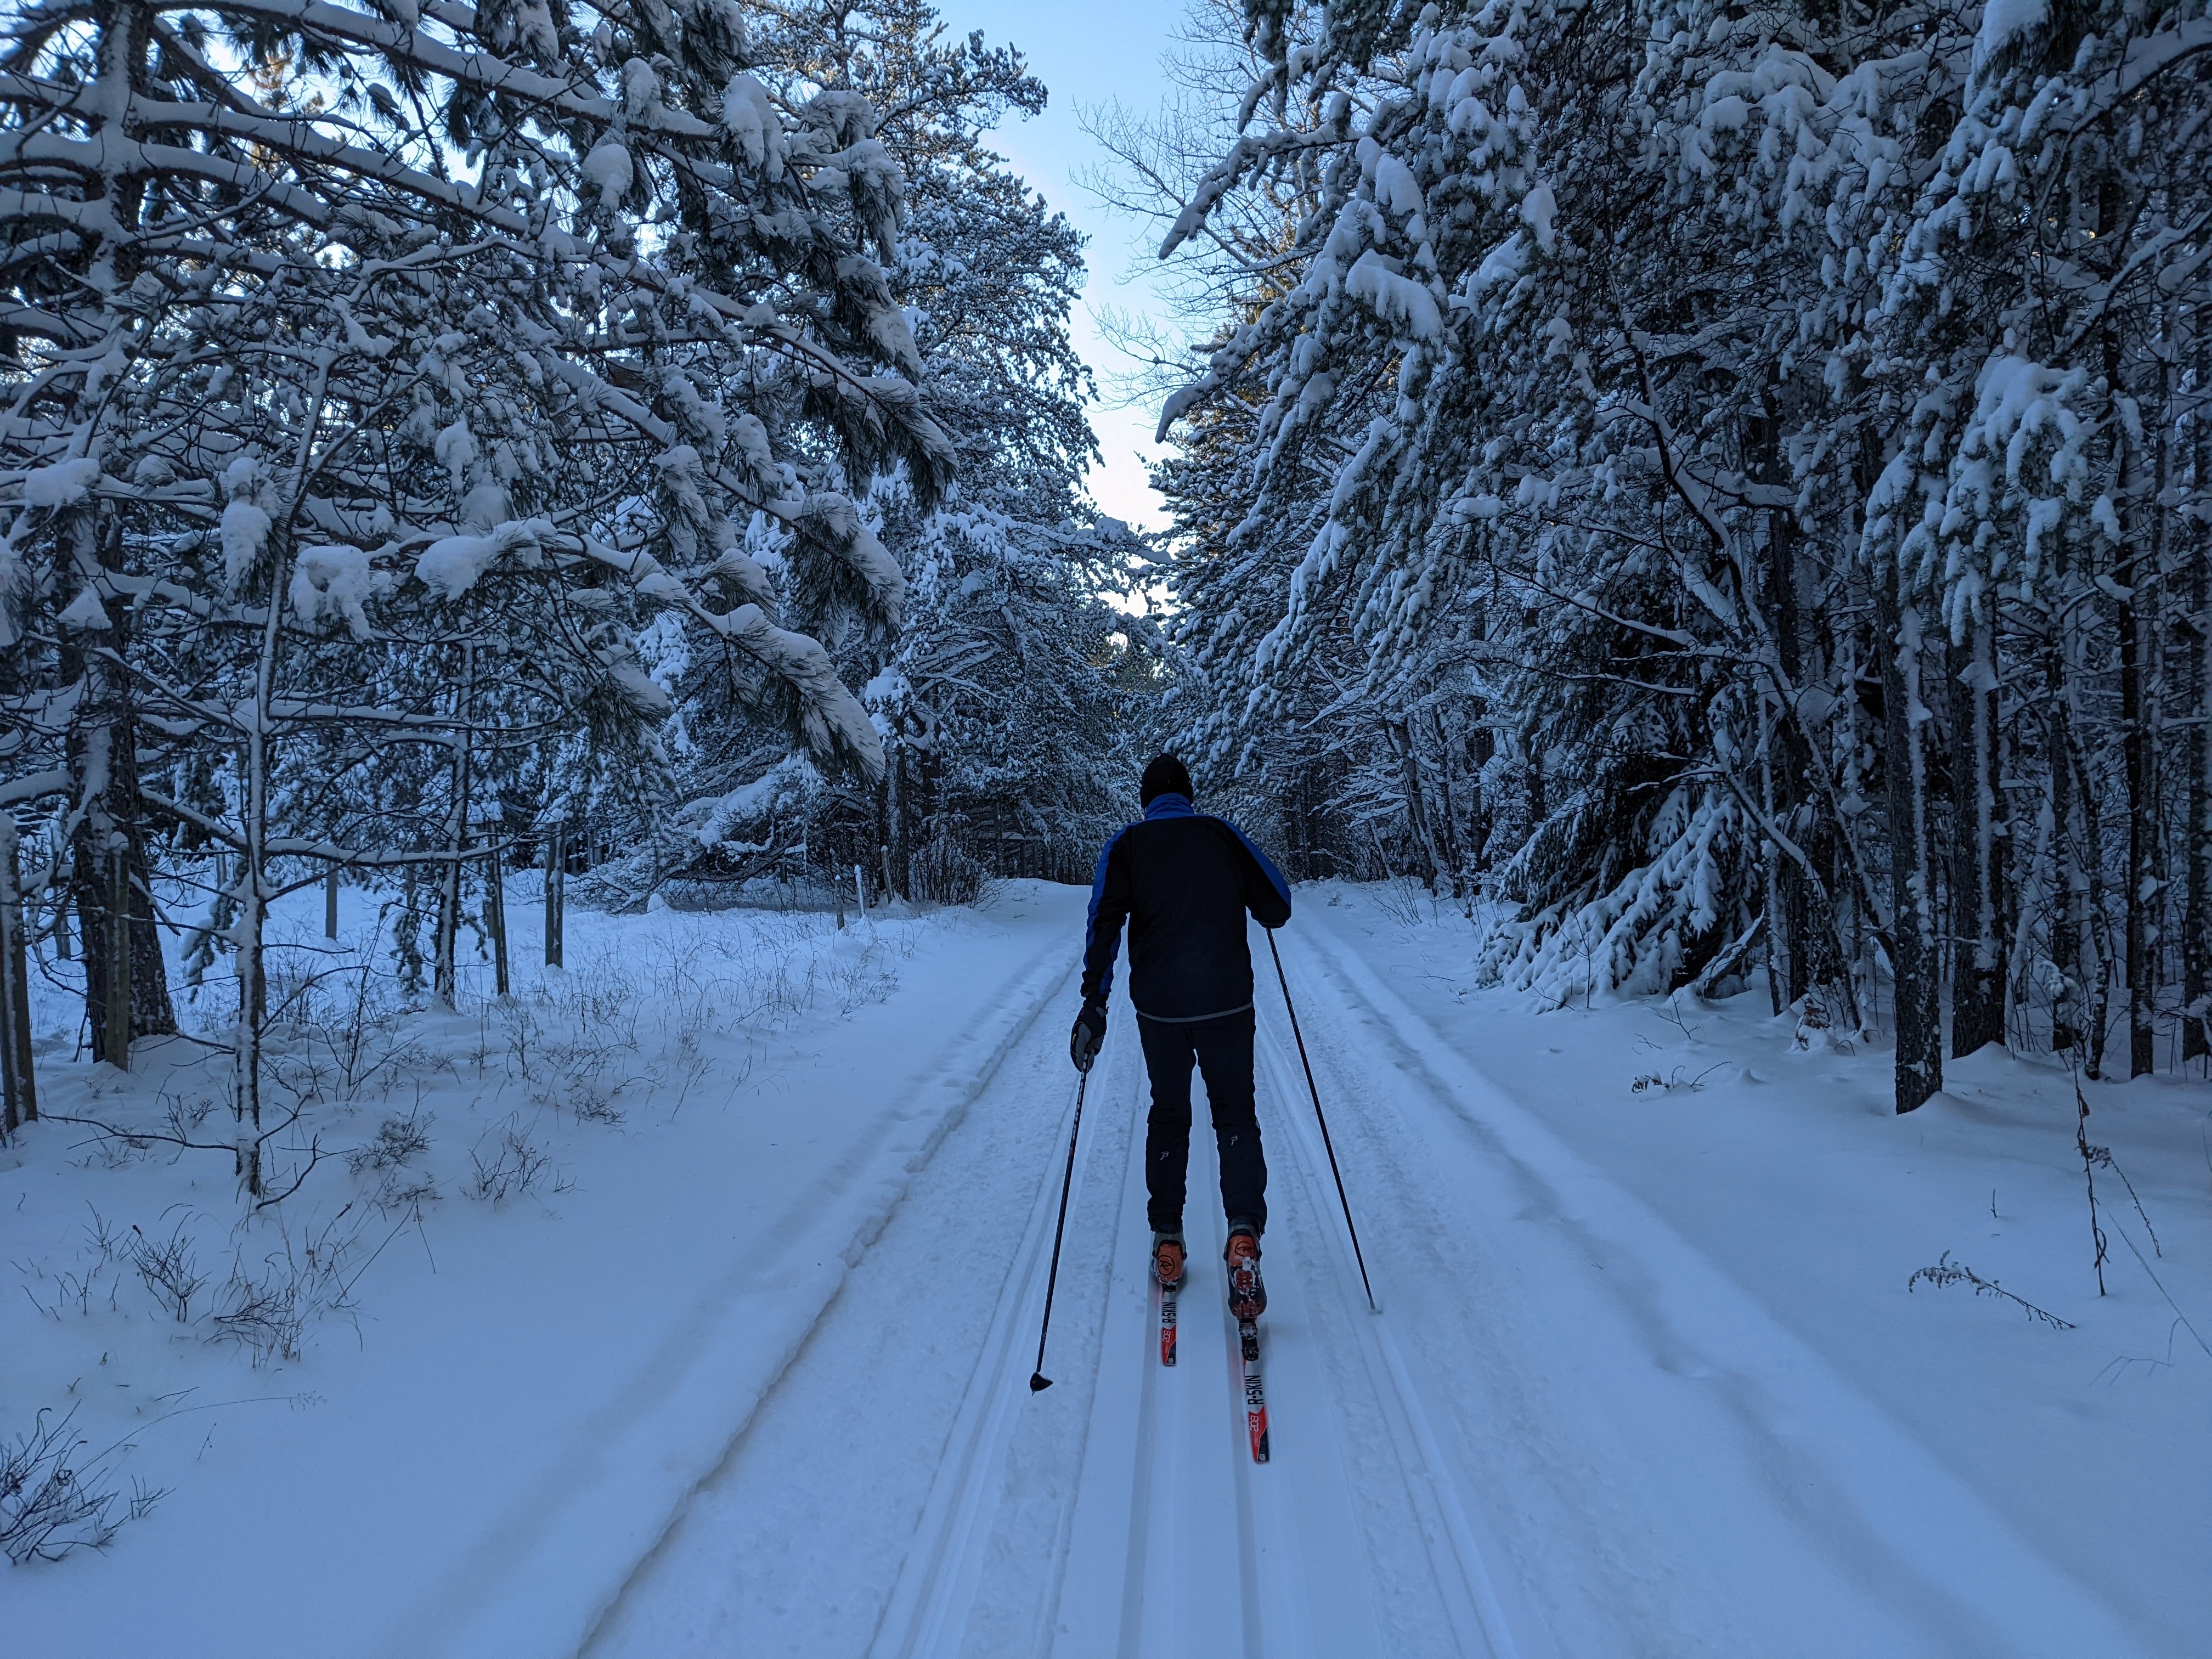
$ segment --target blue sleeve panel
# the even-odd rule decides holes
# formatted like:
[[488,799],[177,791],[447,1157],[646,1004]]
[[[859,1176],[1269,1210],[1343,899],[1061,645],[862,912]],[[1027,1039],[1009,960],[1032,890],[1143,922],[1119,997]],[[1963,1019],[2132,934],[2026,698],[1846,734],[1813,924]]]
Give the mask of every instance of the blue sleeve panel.
[[1127,878],[1113,855],[1126,830],[1109,840],[1102,850],[1095,871],[1087,914],[1082,991],[1085,1002],[1105,1000],[1111,990],[1115,960],[1118,952],[1121,931],[1130,907]]
[[1247,905],[1256,921],[1271,930],[1286,923],[1291,911],[1291,896],[1288,883],[1270,859],[1233,823],[1222,819],[1253,863],[1266,884],[1262,889],[1247,881]]

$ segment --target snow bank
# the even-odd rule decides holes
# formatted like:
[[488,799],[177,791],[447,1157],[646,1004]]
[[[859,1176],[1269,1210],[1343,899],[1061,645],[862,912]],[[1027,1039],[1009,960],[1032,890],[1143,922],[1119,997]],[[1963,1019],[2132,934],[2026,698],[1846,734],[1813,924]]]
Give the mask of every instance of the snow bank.
[[[2090,1142],[2108,1147],[2142,1206],[2108,1170],[2094,1173],[2110,1256],[2095,1273],[2071,1077],[2045,1059],[1990,1049],[1946,1065],[1947,1091],[1907,1117],[1895,1115],[1889,1038],[1801,1030],[1795,1010],[1776,1018],[1759,975],[1745,993],[1711,1003],[1688,994],[1543,1012],[1474,982],[1466,923],[1455,908],[1378,888],[1300,889],[1300,911],[1328,936],[1290,960],[1317,1054],[1387,1030],[1410,1117],[1427,1076],[1453,1105],[1497,1187],[1468,1186],[1456,1218],[1485,1261],[1486,1332],[1508,1342],[1516,1304],[1534,1320],[1516,1367],[1592,1380],[1595,1404],[1623,1435],[1607,1454],[1567,1401],[1540,1404],[1514,1431],[1538,1441],[1556,1480],[1589,1454],[1601,1460],[1604,1505],[1648,1514],[1675,1545],[1682,1585],[1707,1580],[1709,1606],[1676,1607],[1666,1651],[2186,1656],[2200,1649],[2212,1592],[2195,1555],[2212,1522],[2212,1358],[2191,1334],[2212,1333],[2212,1206],[2203,1185],[2204,1085],[2177,1076],[2082,1085]],[[1646,1616],[1648,1587],[1589,1564],[1638,1546],[1601,1520],[1596,1553],[1577,1553],[1563,1516],[1516,1550],[1553,1605],[1632,1621]],[[1971,1282],[1922,1274],[1948,1259],[2066,1323],[2062,1329]],[[1561,1642],[1565,1651],[1634,1651],[1619,1629]],[[1442,1163],[1452,1158],[1441,1119],[1412,1118]],[[1345,1101],[1346,1115],[1378,1109],[1389,1089]],[[1504,1368],[1469,1352],[1471,1371]]]

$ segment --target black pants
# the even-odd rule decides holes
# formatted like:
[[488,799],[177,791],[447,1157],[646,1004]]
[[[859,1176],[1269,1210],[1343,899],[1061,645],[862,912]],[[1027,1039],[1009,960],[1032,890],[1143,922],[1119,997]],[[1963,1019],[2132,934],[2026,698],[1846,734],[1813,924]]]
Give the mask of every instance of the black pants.
[[1202,1073],[1212,1113],[1218,1158],[1221,1195],[1226,1218],[1264,1231],[1266,1171],[1255,1104],[1254,1059],[1255,1013],[1250,1010],[1194,1024],[1137,1018],[1153,1098],[1146,1136],[1149,1223],[1156,1231],[1176,1232],[1182,1229],[1192,1121],[1191,1079],[1194,1060]]

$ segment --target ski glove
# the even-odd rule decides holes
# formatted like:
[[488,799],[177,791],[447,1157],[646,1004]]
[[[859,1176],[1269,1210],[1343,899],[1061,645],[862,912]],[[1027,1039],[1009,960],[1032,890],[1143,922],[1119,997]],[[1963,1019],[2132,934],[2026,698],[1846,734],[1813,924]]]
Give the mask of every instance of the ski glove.
[[1071,1057],[1077,1069],[1084,1073],[1089,1071],[1101,1048],[1107,1027],[1106,1008],[1103,1002],[1087,1000],[1077,1018],[1071,1033]]

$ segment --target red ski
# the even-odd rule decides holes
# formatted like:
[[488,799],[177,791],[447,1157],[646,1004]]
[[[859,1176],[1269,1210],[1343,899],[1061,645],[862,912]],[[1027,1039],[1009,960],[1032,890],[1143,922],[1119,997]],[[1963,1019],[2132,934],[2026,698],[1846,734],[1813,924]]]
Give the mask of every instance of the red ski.
[[1259,1341],[1256,1321],[1238,1321],[1241,1379],[1251,1454],[1255,1463],[1267,1463],[1270,1458],[1269,1427],[1260,1359]]

